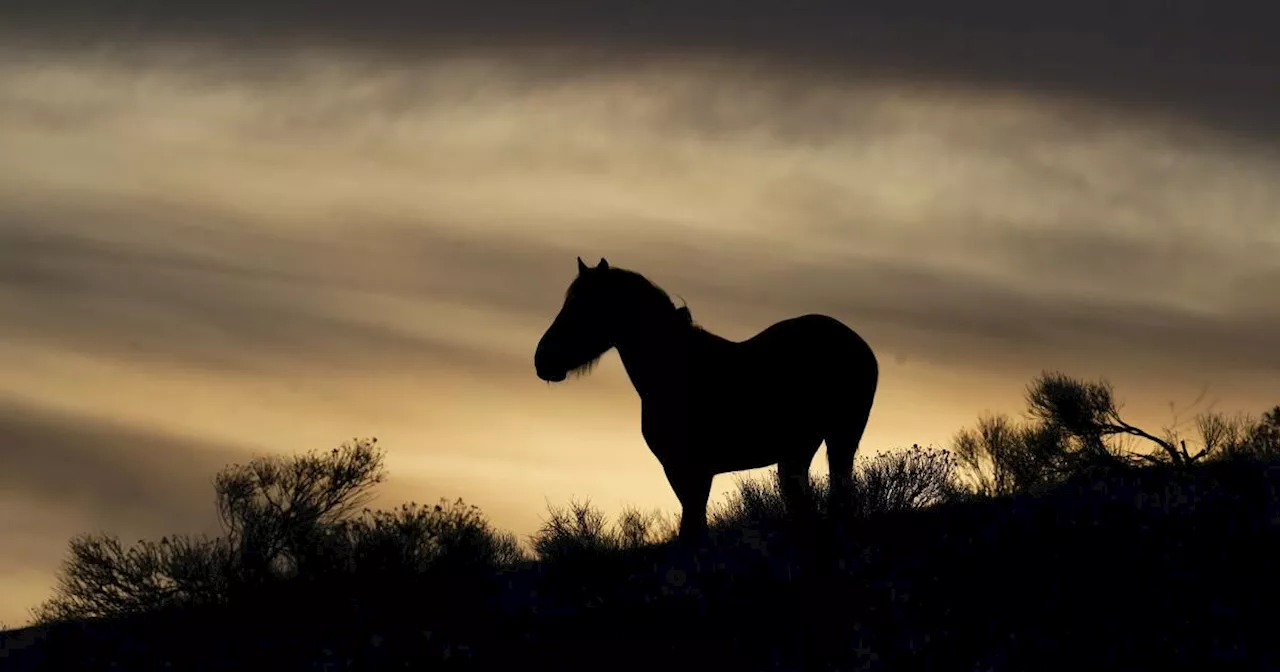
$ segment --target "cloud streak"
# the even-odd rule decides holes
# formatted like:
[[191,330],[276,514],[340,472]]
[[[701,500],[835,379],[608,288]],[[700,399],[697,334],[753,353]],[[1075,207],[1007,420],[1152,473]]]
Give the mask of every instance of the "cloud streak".
[[941,0],[875,0],[853,4],[832,1],[783,6],[764,0],[692,5],[676,0],[660,0],[622,9],[581,0],[534,6],[510,0],[475,0],[426,4],[392,0],[373,0],[356,5],[303,3],[292,0],[169,3],[158,0],[134,0],[123,7],[69,0],[35,3],[11,0],[4,5],[12,40],[40,44],[195,42],[234,44],[245,58],[283,46],[337,45],[395,57],[523,49],[526,61],[550,50],[571,55],[578,70],[590,71],[657,58],[673,61],[711,54],[778,65],[795,72],[823,71],[903,81],[941,81],[1105,99],[1138,109],[1172,111],[1225,131],[1274,136],[1277,128],[1271,112],[1280,100],[1269,75],[1280,62],[1280,51],[1270,33],[1280,11],[1267,0],[1216,3],[1137,0],[1119,6],[1105,0],[1081,0],[1029,4],[1011,0],[984,0],[959,5]]

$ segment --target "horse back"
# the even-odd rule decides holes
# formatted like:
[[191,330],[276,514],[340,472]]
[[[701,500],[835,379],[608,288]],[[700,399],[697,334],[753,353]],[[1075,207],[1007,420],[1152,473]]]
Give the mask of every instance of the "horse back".
[[714,388],[727,397],[748,396],[759,401],[782,397],[794,400],[824,396],[845,397],[840,388],[874,385],[878,376],[878,366],[874,353],[862,337],[842,322],[826,315],[808,314],[776,322],[748,339],[735,342],[711,336],[693,355],[692,367],[701,379],[695,386],[709,392]]
[[869,346],[859,334],[839,320],[830,316],[821,314],[807,314],[777,322],[741,343],[745,355],[762,361],[776,360],[787,363],[815,360],[834,366],[850,365],[862,368],[877,363],[874,354]]

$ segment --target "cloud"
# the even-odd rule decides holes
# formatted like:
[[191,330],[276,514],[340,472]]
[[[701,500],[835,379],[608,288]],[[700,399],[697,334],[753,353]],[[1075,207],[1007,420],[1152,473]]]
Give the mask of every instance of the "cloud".
[[1213,4],[1141,0],[1119,7],[1105,0],[1080,0],[1029,4],[1010,0],[988,0],[960,5],[940,0],[805,3],[804,7],[749,0],[722,7],[666,0],[623,8],[582,0],[534,6],[508,0],[424,4],[393,0],[319,6],[295,1],[166,3],[158,0],[136,0],[123,7],[68,0],[11,3],[5,10],[12,43],[58,48],[82,43],[218,43],[237,46],[243,60],[278,45],[331,47],[339,45],[382,54],[521,53],[530,61],[550,49],[573,56],[576,71],[593,71],[655,58],[670,61],[705,55],[779,67],[800,75],[811,71],[903,81],[941,81],[1014,90],[1050,92],[1177,114],[1226,131],[1275,137],[1274,111],[1280,100],[1268,76],[1280,61],[1280,52],[1268,30],[1280,17],[1280,9],[1265,0]]
[[[398,284],[376,274],[377,262],[351,260],[347,249],[255,236],[250,232],[190,231],[225,251],[225,256],[199,255],[59,232],[47,222],[28,231],[0,230],[0,282],[10,318],[3,330],[13,337],[72,350],[215,370],[239,369],[246,372],[293,371],[307,367],[359,368],[365,371],[401,367],[409,360],[424,368],[449,364],[478,369],[510,367],[512,363],[500,352],[470,344],[462,334],[442,334],[430,324],[408,325],[393,300],[413,308],[413,290],[431,291],[423,282]],[[390,314],[371,315],[347,309],[349,303],[363,299],[375,304],[382,297]],[[441,260],[423,255],[417,260],[429,266]],[[428,248],[445,253],[444,245]]]
[[7,400],[0,404],[0,492],[19,497],[30,510],[55,510],[73,513],[85,530],[123,525],[163,533],[186,530],[209,530],[214,521],[212,477],[219,470],[234,461],[242,461],[247,454],[241,447],[207,444],[98,420],[92,420]]
[[865,324],[877,347],[938,365],[978,368],[1049,360],[1065,354],[1094,360],[1100,365],[1136,360],[1183,362],[1179,369],[1206,375],[1225,375],[1232,370],[1256,373],[1280,371],[1280,361],[1270,342],[1280,323],[1277,311],[1255,314],[1209,314],[1120,297],[1056,295],[960,272],[944,274],[882,262],[863,262],[855,268],[820,267],[773,275],[767,286],[778,289],[751,296],[752,302],[771,301],[776,315],[789,306],[846,316],[851,325]]
[[[604,75],[482,57],[407,58],[386,69],[337,50],[328,59],[306,51],[247,55],[194,49],[179,63],[138,50],[102,59],[71,53],[5,69],[0,135],[23,150],[24,161],[0,165],[0,190],[8,195],[0,219],[0,282],[16,335],[74,350],[256,372],[326,366],[369,371],[450,366],[488,376],[526,375],[530,346],[555,311],[575,256],[600,257],[653,275],[705,314],[736,330],[810,305],[863,325],[915,359],[954,364],[1005,356],[1015,342],[1028,353],[1084,348],[1113,359],[1154,331],[1171,334],[1144,351],[1181,359],[1196,351],[1203,366],[1272,366],[1264,342],[1280,309],[1274,299],[1240,290],[1274,276],[1280,201],[1271,188],[1280,166],[1271,152],[1209,130],[1104,105],[1031,93],[830,80],[820,89],[797,90],[784,74],[721,61],[639,62]],[[78,110],[76,125],[49,127],[49,120]],[[266,78],[244,65],[265,62]]]
[[177,533],[195,534],[216,532],[212,479],[217,470],[248,455],[238,447],[190,440],[112,422],[91,419],[5,398],[0,401],[0,533],[5,541],[0,550],[0,620],[14,628],[28,620],[28,610],[51,595],[57,569],[65,557],[68,541],[77,534],[102,532],[119,536],[125,543]]

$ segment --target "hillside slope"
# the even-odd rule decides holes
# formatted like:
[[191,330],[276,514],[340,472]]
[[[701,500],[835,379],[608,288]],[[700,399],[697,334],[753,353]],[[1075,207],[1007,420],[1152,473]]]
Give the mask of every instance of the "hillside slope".
[[711,547],[692,554],[665,546],[611,553],[586,551],[485,576],[442,576],[415,586],[354,587],[300,582],[271,587],[231,605],[102,622],[59,625],[17,647],[0,639],[0,670],[106,669],[112,661],[127,669],[191,669],[270,664],[282,669],[392,668],[521,669],[885,669],[1043,670],[1052,669],[1280,669],[1280,643],[1273,634],[1278,582],[1271,563],[1280,529],[1280,464],[1215,463],[1184,472],[1162,469],[1122,470],[1075,480],[1044,494],[974,500],[860,521],[837,534],[824,524],[817,544],[801,545],[786,529],[762,520],[720,530]]

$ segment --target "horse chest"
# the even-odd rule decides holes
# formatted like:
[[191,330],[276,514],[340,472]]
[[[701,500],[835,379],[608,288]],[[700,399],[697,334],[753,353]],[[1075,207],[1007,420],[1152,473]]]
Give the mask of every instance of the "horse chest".
[[641,428],[643,437],[651,444],[655,442],[663,443],[684,439],[689,431],[689,415],[687,411],[673,404],[650,400],[643,400],[641,410]]

